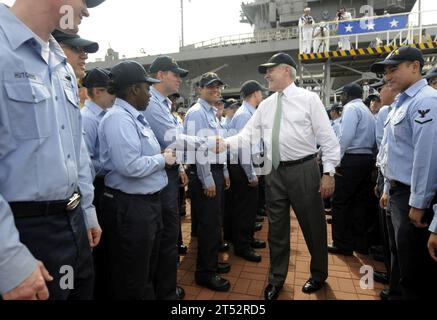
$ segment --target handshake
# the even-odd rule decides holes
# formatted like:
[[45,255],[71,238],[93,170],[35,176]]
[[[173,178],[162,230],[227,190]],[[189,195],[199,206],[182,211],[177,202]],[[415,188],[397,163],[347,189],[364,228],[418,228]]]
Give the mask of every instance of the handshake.
[[[218,136],[213,137],[213,136],[207,138],[207,140],[204,140],[202,143],[204,150],[208,149],[214,153],[219,154],[226,151],[227,149],[227,144],[222,137]],[[176,150],[171,148],[168,148],[164,150],[163,149],[162,154],[165,160],[165,163],[167,167],[171,167],[175,165],[177,159],[176,154]]]
[[215,139],[215,146],[210,147],[210,150],[217,154],[221,153],[227,150],[227,144],[220,136],[216,136]]

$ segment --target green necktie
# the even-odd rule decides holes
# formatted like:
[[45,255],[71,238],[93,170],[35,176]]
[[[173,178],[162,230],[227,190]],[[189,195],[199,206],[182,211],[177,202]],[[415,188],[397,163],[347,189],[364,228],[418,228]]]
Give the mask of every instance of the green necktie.
[[275,169],[276,170],[279,166],[280,160],[279,139],[279,135],[281,122],[282,112],[282,101],[283,93],[279,91],[278,96],[277,103],[277,107],[274,119],[273,127],[272,132],[272,164]]

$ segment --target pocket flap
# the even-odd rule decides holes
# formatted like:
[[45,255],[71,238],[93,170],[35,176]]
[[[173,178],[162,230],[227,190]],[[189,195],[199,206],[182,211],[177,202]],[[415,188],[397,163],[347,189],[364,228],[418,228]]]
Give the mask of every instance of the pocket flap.
[[44,85],[40,84],[22,81],[16,82],[5,82],[5,89],[8,96],[11,100],[20,102],[31,103],[39,103],[49,98],[50,94],[46,87]]

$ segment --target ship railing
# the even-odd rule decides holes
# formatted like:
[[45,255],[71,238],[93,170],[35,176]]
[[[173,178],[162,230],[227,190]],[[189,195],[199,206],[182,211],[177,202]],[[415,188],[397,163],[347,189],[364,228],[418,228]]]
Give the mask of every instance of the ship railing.
[[[341,50],[345,39],[349,40],[351,49],[357,49],[369,47],[378,47],[388,45],[393,45],[400,46],[433,41],[437,41],[437,23],[434,22],[437,15],[437,10],[430,10],[426,11],[394,14],[385,15],[394,19],[401,16],[407,16],[407,22],[405,28],[394,30],[388,30],[377,32],[372,31],[349,35],[337,35],[338,25],[338,21],[321,22],[314,24],[313,30],[316,31],[318,27],[323,26],[329,31],[325,37],[312,38],[311,49],[311,53],[337,50]],[[372,23],[372,19],[380,18],[385,16],[366,16],[349,20],[349,22],[360,21],[360,25],[367,26]],[[304,53],[304,41],[302,32],[299,32],[299,43],[300,53]],[[315,49],[315,40],[325,44],[320,45]]]
[[259,43],[282,40],[290,40],[299,38],[299,33],[297,27],[290,27],[288,28],[282,28],[261,30],[251,33],[239,34],[235,35],[223,36],[200,42],[192,44],[185,48],[211,48],[232,46]]

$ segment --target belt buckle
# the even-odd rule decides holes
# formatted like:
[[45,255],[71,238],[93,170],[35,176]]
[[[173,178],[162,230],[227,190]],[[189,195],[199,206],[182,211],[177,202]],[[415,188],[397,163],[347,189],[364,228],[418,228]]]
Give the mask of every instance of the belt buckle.
[[79,205],[81,197],[79,193],[74,193],[71,198],[70,197],[68,204],[67,202],[66,209],[67,211],[71,211],[75,209]]

